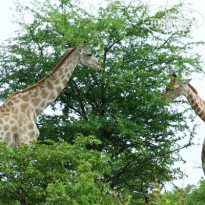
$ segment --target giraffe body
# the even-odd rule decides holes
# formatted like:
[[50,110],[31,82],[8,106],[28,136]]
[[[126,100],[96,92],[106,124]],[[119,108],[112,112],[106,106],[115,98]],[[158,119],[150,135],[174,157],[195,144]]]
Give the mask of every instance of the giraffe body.
[[21,91],[18,91],[9,97],[0,108],[0,140],[3,141],[8,142],[8,147],[18,146],[22,144],[29,144],[30,141],[36,141],[39,135],[39,131],[37,127],[35,122],[37,118],[45,108],[49,106],[60,94],[66,85],[70,78],[77,64],[81,64],[95,69],[95,70],[100,72],[101,68],[97,60],[94,56],[91,51],[84,46],[79,47],[71,49],[60,62],[53,70],[52,72],[36,84]]
[[[194,110],[197,115],[204,121],[205,121],[205,101],[202,99],[201,99],[196,90],[189,82],[192,80],[190,79],[186,80],[177,78],[178,77],[174,76],[169,84],[167,85],[166,90],[164,94],[164,99],[166,103],[169,100],[173,100],[180,96],[185,96]],[[202,167],[205,175],[205,139],[204,139],[201,156],[202,162]]]

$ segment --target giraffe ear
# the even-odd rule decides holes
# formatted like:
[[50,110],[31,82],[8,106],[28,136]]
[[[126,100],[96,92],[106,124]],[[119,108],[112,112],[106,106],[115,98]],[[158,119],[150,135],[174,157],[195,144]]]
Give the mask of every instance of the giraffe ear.
[[183,82],[184,85],[188,85],[192,79],[184,79]]
[[82,55],[83,51],[82,52],[82,48],[79,48],[79,54]]

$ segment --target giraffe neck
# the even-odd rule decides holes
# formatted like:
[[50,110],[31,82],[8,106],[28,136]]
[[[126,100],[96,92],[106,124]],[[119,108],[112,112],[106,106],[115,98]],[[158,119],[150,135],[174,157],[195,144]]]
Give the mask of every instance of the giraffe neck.
[[73,49],[69,51],[56,67],[54,68],[52,72],[34,85],[23,90],[15,93],[8,98],[5,102],[3,107],[10,107],[13,113],[17,107],[22,112],[27,113],[28,116],[34,120],[39,116],[44,109],[45,109],[57,98],[64,88],[69,80],[75,68],[79,62],[79,54],[77,49],[73,47]]
[[204,173],[205,176],[205,138],[202,146],[201,160],[202,158],[202,166]]
[[185,95],[189,102],[192,107],[198,116],[204,121],[205,121],[205,101],[200,98],[196,90],[189,84],[188,87],[189,88],[187,94],[185,94]]
[[[195,111],[198,116],[204,121],[205,121],[205,101],[200,98],[196,90],[189,84],[188,85],[188,92],[186,92],[185,96],[186,96],[192,107]],[[205,138],[202,146],[201,158],[202,162],[202,168],[205,176]]]

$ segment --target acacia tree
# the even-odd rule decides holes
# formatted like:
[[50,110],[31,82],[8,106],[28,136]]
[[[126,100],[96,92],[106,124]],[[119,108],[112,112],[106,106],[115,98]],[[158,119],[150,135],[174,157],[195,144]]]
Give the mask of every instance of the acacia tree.
[[[175,19],[179,18],[191,22],[191,18],[186,20],[180,10],[184,5],[178,5],[165,11],[159,11],[154,16],[149,16],[149,7],[139,2],[135,2],[128,5],[119,1],[110,2],[105,8],[99,8],[95,15],[78,6],[79,2],[67,0],[58,0],[55,4],[50,2],[33,2],[31,7],[25,7],[17,4],[17,10],[22,14],[26,11],[33,16],[33,22],[27,23],[22,21],[18,22],[21,27],[21,31],[16,38],[8,40],[1,50],[1,66],[0,87],[4,88],[0,94],[3,100],[12,93],[35,83],[52,70],[62,57],[68,47],[72,47],[80,45],[85,41],[101,62],[104,71],[97,76],[92,70],[88,70],[78,66],[64,91],[52,105],[52,108],[55,112],[57,103],[62,114],[49,115],[44,113],[38,120],[40,131],[40,139],[42,144],[47,143],[47,138],[58,142],[58,136],[71,144],[75,138],[77,132],[86,136],[93,135],[102,142],[85,146],[89,150],[97,150],[103,155],[110,155],[109,165],[112,172],[104,174],[102,181],[107,184],[122,198],[128,193],[131,197],[134,205],[137,200],[139,204],[149,200],[149,190],[155,187],[154,168],[161,185],[173,179],[173,175],[180,176],[180,170],[171,168],[174,162],[182,159],[176,152],[181,148],[178,142],[186,137],[191,139],[184,147],[190,146],[192,142],[192,135],[188,136],[184,133],[188,128],[184,120],[183,114],[168,110],[162,100],[162,91],[170,75],[174,72],[180,76],[200,71],[200,65],[199,56],[193,56],[190,51],[198,44],[190,41],[190,29],[191,23],[185,26],[167,27],[156,25],[150,22],[154,20],[161,20],[169,18]],[[183,134],[177,135],[178,131]]]

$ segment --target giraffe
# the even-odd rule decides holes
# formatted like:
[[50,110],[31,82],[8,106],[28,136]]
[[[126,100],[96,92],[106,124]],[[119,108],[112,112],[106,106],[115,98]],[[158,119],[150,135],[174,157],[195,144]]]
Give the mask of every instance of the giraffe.
[[74,71],[75,67],[79,64],[93,68],[98,72],[102,70],[96,58],[89,49],[84,46],[81,46],[70,49],[66,55],[62,59],[58,64],[52,71],[51,73],[46,76],[41,80],[32,86],[28,87],[23,90],[16,92],[7,98],[5,102],[0,107],[0,140],[8,143],[7,147],[13,147],[18,146],[24,144],[29,144],[29,142],[37,140],[39,135],[39,131],[35,122],[37,118],[45,108],[49,106],[60,94],[66,85]]
[[[191,79],[181,79],[179,78],[175,75],[173,75],[173,77],[170,82],[167,86],[163,96],[165,102],[170,101],[168,100],[173,100],[180,96],[185,96],[194,110],[197,115],[204,121],[205,121],[205,101],[200,98],[197,91],[196,90],[190,83]],[[205,138],[202,147],[201,157],[202,163],[202,167],[205,175]]]

